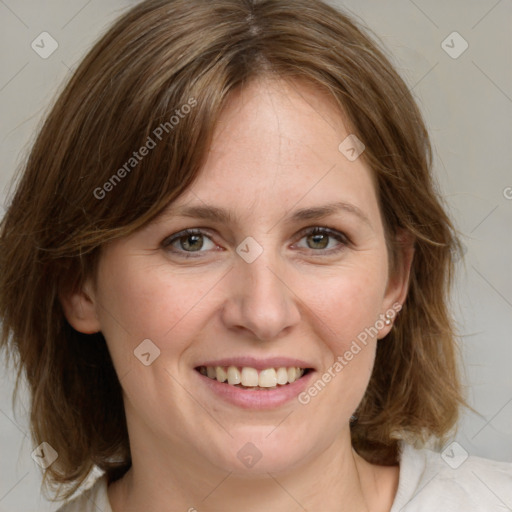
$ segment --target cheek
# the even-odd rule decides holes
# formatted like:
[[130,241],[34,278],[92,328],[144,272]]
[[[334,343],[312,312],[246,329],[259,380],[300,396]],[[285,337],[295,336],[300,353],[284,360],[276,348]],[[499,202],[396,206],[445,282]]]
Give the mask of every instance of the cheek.
[[[310,294],[307,303],[311,310],[310,318],[315,318],[316,331],[314,336],[320,341],[317,346],[322,353],[322,365],[316,379],[311,381],[310,385],[299,397],[299,401],[304,407],[304,417],[314,416],[323,420],[320,424],[311,426],[310,433],[328,439],[338,434],[340,425],[346,425],[365,394],[374,364],[377,337],[367,334],[379,318],[386,281],[386,276],[383,272],[384,265],[376,258],[366,258],[364,264],[347,265],[324,279],[320,291]],[[313,283],[303,278],[302,293]]]
[[[354,411],[364,394],[373,369],[378,331],[376,324],[382,311],[382,302],[386,285],[385,261],[381,261],[377,258],[366,258],[363,264],[348,265],[323,280],[323,285],[318,292],[309,295],[308,305],[316,318],[316,337],[322,340],[321,346],[323,351],[322,368],[319,374],[319,378],[302,397],[302,403],[314,400],[317,408],[321,404],[328,411],[332,411],[334,406],[342,421]],[[303,294],[310,282],[303,282]],[[318,400],[314,397],[322,395]],[[324,387],[328,392],[323,392]]]
[[98,310],[103,333],[114,357],[121,364],[133,364],[133,352],[143,340],[150,339],[162,353],[172,351],[170,362],[186,349],[202,321],[210,313],[204,308],[212,308],[210,300],[222,276],[219,272],[192,272],[173,269],[165,262],[152,263],[147,256],[128,256],[112,253],[99,269],[100,289]]
[[[309,297],[307,301],[308,305],[325,326],[322,337],[331,347],[334,352],[339,353],[346,350],[347,345],[362,332],[375,325],[382,311],[382,305],[386,284],[386,276],[383,264],[377,261],[373,262],[368,260],[365,264],[348,266],[341,269],[336,273],[326,277],[320,283],[317,279],[315,288],[307,279],[302,278],[303,286],[303,296]],[[306,295],[308,288],[315,291]]]

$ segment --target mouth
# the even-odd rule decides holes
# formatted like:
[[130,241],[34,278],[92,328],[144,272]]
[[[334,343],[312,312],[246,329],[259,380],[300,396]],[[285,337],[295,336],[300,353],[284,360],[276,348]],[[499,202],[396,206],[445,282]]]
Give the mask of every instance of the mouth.
[[271,391],[280,388],[284,388],[303,378],[313,371],[313,368],[306,368],[291,366],[268,367],[259,370],[253,367],[247,366],[207,366],[203,365],[195,368],[197,372],[210,379],[229,386],[249,390]]

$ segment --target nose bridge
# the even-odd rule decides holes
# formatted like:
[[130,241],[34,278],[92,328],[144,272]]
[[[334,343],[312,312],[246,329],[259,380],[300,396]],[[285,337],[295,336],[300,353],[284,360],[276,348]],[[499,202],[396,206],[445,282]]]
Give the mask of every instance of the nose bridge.
[[298,322],[299,316],[290,286],[286,283],[284,265],[277,249],[272,241],[272,236],[268,236],[264,244],[259,244],[254,239],[243,241],[237,249],[241,259],[236,261],[235,279],[237,283],[230,298],[230,310],[227,320],[232,326],[236,325],[247,329],[260,339],[271,339],[277,337],[282,330]]
[[263,253],[258,259],[251,263],[240,264],[241,267],[240,272],[243,274],[248,285],[244,292],[244,298],[252,302],[265,299],[268,302],[282,302],[286,299],[287,291],[282,279],[278,278],[281,265],[276,264],[278,257]]

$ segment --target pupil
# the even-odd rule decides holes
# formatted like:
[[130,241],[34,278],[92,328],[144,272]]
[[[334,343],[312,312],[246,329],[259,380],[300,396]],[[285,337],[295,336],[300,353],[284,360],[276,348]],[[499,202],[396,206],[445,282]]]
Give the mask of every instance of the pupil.
[[[323,234],[314,234],[316,235],[311,235],[314,241],[314,243],[318,243],[320,238],[321,248],[322,249],[326,247],[328,245],[327,240],[327,236]],[[323,244],[321,243],[322,241],[321,239],[323,239]]]
[[[185,240],[185,243],[183,247],[186,249],[198,249],[202,248],[203,243],[202,242],[202,236],[200,235],[188,235]],[[194,242],[198,242],[196,241],[201,240],[201,242],[198,247],[193,247]],[[191,244],[190,241],[193,240]]]

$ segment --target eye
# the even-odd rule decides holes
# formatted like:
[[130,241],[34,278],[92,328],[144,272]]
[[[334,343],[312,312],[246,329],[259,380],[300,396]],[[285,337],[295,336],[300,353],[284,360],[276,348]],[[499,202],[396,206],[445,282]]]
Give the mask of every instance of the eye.
[[[200,257],[202,253],[215,249],[216,245],[211,239],[209,234],[202,229],[197,228],[195,229],[187,229],[172,235],[164,240],[160,245],[166,250],[183,257]],[[325,252],[332,254],[342,250],[349,242],[348,237],[344,234],[336,230],[325,227],[316,227],[312,228],[308,228],[300,233],[301,239],[306,239],[307,247],[296,245],[302,248],[309,249],[321,254]],[[336,243],[330,243],[336,240]]]
[[[302,232],[302,239],[306,239],[307,249],[313,249],[317,252],[322,251],[327,251],[330,253],[334,253],[343,249],[349,243],[347,236],[340,232],[329,228],[321,227],[315,227],[313,228],[309,228]],[[331,243],[335,239],[338,243],[333,247]]]
[[187,229],[169,237],[162,242],[162,246],[163,248],[172,252],[179,253],[185,257],[190,257],[192,253],[206,252],[202,249],[208,250],[212,249],[216,246],[207,235],[205,232],[200,229]]

